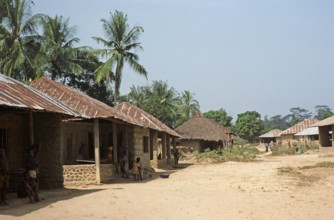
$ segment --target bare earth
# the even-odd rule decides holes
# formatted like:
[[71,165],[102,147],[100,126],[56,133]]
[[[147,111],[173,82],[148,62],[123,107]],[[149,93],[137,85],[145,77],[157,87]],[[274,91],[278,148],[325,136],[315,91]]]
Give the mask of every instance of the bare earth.
[[[150,178],[140,182],[134,182],[130,180],[97,186],[82,186],[76,189],[70,189],[42,192],[47,199],[40,203],[34,204],[28,204],[28,199],[22,199],[14,204],[9,208],[0,207],[0,219],[23,219],[27,220],[46,219],[177,219],[290,219],[334,219],[334,168],[317,168],[305,170],[298,170],[307,178],[303,179],[287,174],[280,174],[278,168],[286,167],[295,168],[327,161],[334,162],[334,157],[320,157],[316,154],[306,154],[297,156],[272,157],[263,155],[255,162],[247,163],[234,162],[218,163],[197,163],[189,166],[189,161],[184,161],[181,169],[169,170],[160,170]],[[159,178],[159,172],[171,173],[168,179]]]

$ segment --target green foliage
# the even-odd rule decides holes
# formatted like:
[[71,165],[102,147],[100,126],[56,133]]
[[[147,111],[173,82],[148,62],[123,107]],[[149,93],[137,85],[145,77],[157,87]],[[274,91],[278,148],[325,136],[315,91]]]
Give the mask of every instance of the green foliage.
[[263,121],[261,120],[261,116],[258,112],[254,111],[247,111],[247,112],[240,114],[238,114],[238,117],[235,125],[234,130],[240,137],[249,141],[250,142],[252,142],[255,137],[259,136],[264,127],[263,125]]
[[330,108],[326,105],[316,105],[315,107],[316,111],[315,118],[319,120],[322,120],[327,118],[333,115],[334,115],[334,114]]
[[212,110],[205,113],[204,114],[206,117],[214,120],[218,123],[225,127],[231,127],[232,125],[231,120],[232,122],[233,117],[229,116],[226,111],[222,108],[218,110]]
[[42,64],[42,46],[39,40],[40,36],[36,32],[38,21],[44,15],[32,15],[31,8],[34,2],[27,0],[8,0],[2,2],[0,28],[0,71],[5,74],[19,80],[24,81],[35,78],[43,74],[40,67]]
[[129,27],[128,22],[127,15],[122,12],[116,11],[114,13],[110,13],[110,17],[109,20],[101,19],[104,33],[107,38],[108,39],[104,39],[99,37],[92,37],[97,43],[101,43],[104,45],[105,49],[98,51],[100,55],[105,57],[108,59],[103,63],[95,70],[95,74],[97,82],[103,79],[108,81],[113,80],[114,82],[114,99],[116,103],[119,95],[120,85],[121,85],[122,73],[125,62],[136,72],[143,76],[147,77],[147,72],[143,66],[138,63],[139,57],[135,52],[140,49],[142,49],[141,45],[138,41],[140,34],[145,30],[139,26],[135,26],[132,28]]
[[201,153],[197,153],[194,155],[198,158],[209,158],[214,159],[217,161],[225,162],[226,161],[241,161],[245,162],[254,160],[259,153],[258,149],[254,147],[238,147],[236,146],[228,149],[224,149],[221,151],[206,149]]
[[200,106],[198,101],[194,99],[194,94],[187,90],[183,92],[179,98],[180,103],[178,105],[176,127],[180,125],[186,121],[190,118],[196,113],[200,111]]

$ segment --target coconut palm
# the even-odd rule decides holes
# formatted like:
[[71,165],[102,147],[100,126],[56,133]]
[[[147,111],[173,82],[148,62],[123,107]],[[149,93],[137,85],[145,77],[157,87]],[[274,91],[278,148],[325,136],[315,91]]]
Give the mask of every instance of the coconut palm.
[[179,117],[178,115],[177,126],[183,123],[188,120],[191,116],[200,111],[200,106],[198,101],[194,99],[194,95],[195,94],[191,93],[188,89],[181,94],[179,107],[178,111]]
[[100,54],[106,57],[107,59],[102,65],[97,68],[95,72],[96,78],[98,82],[102,79],[113,80],[114,82],[114,101],[116,105],[118,99],[122,76],[122,71],[125,63],[128,63],[131,68],[136,72],[143,76],[147,77],[147,72],[143,66],[138,63],[139,58],[137,54],[135,53],[137,49],[142,49],[141,45],[138,41],[140,35],[143,31],[143,28],[139,26],[135,26],[132,28],[129,27],[127,19],[127,15],[122,12],[116,11],[114,13],[110,13],[110,16],[109,20],[103,19],[101,20],[103,24],[103,29],[106,39],[98,37],[92,37],[98,43],[102,43],[106,49],[100,51]]
[[40,37],[36,32],[37,20],[44,15],[32,15],[31,11],[32,1],[20,0],[4,0],[2,7],[3,12],[2,17],[2,21],[0,24],[0,71],[7,75],[20,80],[26,80],[30,78],[34,78],[43,73],[39,67],[41,65],[38,63],[41,50],[41,45],[39,42]]
[[43,69],[48,72],[53,80],[57,79],[62,78],[67,74],[78,74],[82,73],[83,69],[79,64],[79,58],[83,58],[83,51],[80,51],[80,48],[75,48],[74,44],[79,42],[79,38],[76,37],[76,27],[69,27],[69,19],[64,20],[62,16],[56,16],[55,18],[47,17],[43,20],[43,44],[45,47],[45,58],[47,59],[46,64]]

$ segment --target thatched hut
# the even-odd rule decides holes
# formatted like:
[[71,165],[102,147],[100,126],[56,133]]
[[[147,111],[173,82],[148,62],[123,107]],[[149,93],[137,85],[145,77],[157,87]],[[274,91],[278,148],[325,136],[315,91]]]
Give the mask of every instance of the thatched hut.
[[180,141],[180,146],[186,146],[192,148],[194,152],[203,152],[205,148],[215,149],[219,149],[223,147],[227,147],[233,143],[232,133],[221,125],[213,120],[207,118],[201,114],[197,114],[181,125],[174,130],[181,136]]
[[282,145],[290,147],[292,143],[290,143],[294,140],[297,140],[297,137],[294,135],[296,134],[307,128],[311,127],[314,123],[318,122],[318,120],[316,119],[306,119],[301,122],[300,122],[293,126],[283,131],[280,136],[280,140],[282,143]]
[[273,142],[276,143],[278,138],[279,138],[282,132],[282,130],[278,129],[274,129],[266,133],[259,136],[260,142],[260,144],[269,143]]
[[134,156],[128,159],[133,159],[137,157],[143,158],[143,160],[146,166],[159,167],[170,163],[171,155],[171,143],[174,151],[176,147],[176,138],[180,137],[176,132],[160,121],[153,116],[141,109],[127,102],[124,102],[114,107],[135,121],[139,126],[132,126],[128,128],[130,137],[128,147],[129,145],[129,153]]
[[10,161],[11,174],[11,185],[14,189],[21,177],[21,175],[25,168],[25,161],[26,151],[33,145],[37,144],[40,146],[38,155],[39,165],[39,179],[41,188],[54,188],[62,186],[63,182],[62,169],[62,159],[61,144],[62,130],[61,121],[66,118],[79,116],[81,114],[73,109],[31,87],[4,75],[0,74],[0,147],[6,149],[7,155]]
[[332,116],[313,124],[313,126],[318,127],[319,136],[320,152],[323,153],[334,153],[334,146],[333,142],[334,138],[333,139],[334,129],[334,116]]

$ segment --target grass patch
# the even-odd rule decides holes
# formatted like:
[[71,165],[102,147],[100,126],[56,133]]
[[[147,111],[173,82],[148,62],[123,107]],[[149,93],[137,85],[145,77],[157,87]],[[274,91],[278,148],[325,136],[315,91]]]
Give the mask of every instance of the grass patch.
[[215,161],[219,161],[223,162],[228,161],[240,161],[245,162],[254,160],[259,152],[255,147],[234,147],[229,149],[225,149],[221,151],[206,149],[201,153],[197,153],[194,155],[198,158],[206,158],[215,159]]
[[334,168],[334,162],[320,162],[322,163],[318,163],[314,165],[310,165],[301,167],[299,168],[303,170],[304,169],[320,168]]
[[297,183],[296,181],[297,186],[308,186],[317,181],[320,180],[320,175],[319,177],[316,173],[314,174],[311,172],[307,174],[303,173],[304,170],[308,170],[318,168],[334,168],[334,162],[322,162],[314,165],[309,165],[301,167],[296,168],[290,167],[284,167],[278,168],[278,171],[279,175],[287,175],[297,180]]

